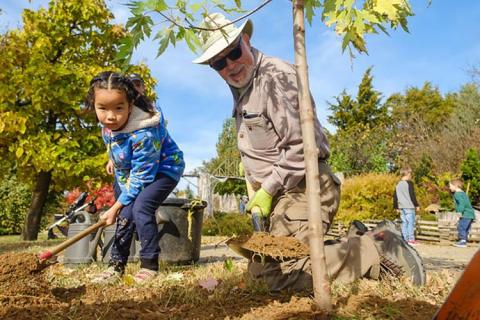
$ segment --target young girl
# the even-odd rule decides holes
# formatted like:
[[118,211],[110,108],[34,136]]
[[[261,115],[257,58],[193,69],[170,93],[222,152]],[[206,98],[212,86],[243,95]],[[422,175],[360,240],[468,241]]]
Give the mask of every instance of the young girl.
[[462,189],[463,187],[463,181],[459,179],[454,179],[449,182],[449,189],[453,194],[455,205],[456,212],[459,212],[461,215],[457,228],[458,232],[458,242],[454,244],[454,246],[463,248],[467,247],[468,238],[468,234],[472,223],[475,218],[475,213],[468,196]]
[[113,72],[102,72],[91,80],[85,104],[88,110],[94,110],[102,128],[102,135],[108,151],[110,160],[113,164],[115,175],[115,191],[116,203],[102,216],[109,226],[117,221],[116,230],[108,269],[95,277],[93,281],[99,283],[111,282],[120,279],[124,272],[135,227],[141,243],[140,257],[141,267],[134,279],[137,283],[152,279],[158,272],[159,240],[155,212],[177,184],[184,170],[183,154],[168,134],[162,112],[154,107],[150,101],[136,90],[131,80],[124,76]]

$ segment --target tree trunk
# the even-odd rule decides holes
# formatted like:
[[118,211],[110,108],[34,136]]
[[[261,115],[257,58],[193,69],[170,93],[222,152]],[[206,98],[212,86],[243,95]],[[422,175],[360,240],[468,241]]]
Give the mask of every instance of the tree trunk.
[[36,240],[39,232],[41,218],[42,214],[42,210],[46,201],[48,193],[50,183],[51,179],[51,172],[41,171],[36,178],[36,183],[32,195],[32,200],[30,208],[25,221],[24,227],[22,231],[22,239],[31,241]]
[[310,254],[315,304],[318,309],[328,314],[332,309],[330,286],[326,266],[323,237],[323,226],[321,210],[320,191],[318,160],[318,152],[315,139],[315,135],[314,120],[316,115],[313,110],[309,87],[308,68],[306,56],[305,41],[304,6],[304,0],[293,0],[295,62],[297,73],[298,95],[300,111],[302,137],[304,146],[304,155],[306,170],[306,191],[308,202],[309,236]]

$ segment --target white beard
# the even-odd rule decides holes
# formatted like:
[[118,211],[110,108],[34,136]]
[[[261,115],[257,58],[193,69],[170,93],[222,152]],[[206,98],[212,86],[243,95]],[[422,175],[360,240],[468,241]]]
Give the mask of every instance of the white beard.
[[242,88],[246,86],[250,81],[253,75],[255,67],[254,65],[249,65],[251,66],[244,67],[248,69],[246,69],[246,75],[243,79],[239,81],[235,81],[231,79],[227,80],[227,83],[231,86],[235,88]]

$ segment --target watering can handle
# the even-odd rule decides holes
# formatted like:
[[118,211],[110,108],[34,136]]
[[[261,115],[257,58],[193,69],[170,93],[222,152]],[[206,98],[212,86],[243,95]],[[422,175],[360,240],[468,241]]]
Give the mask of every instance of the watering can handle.
[[63,242],[51,250],[43,252],[39,257],[40,260],[45,260],[57,254],[81,239],[95,231],[106,224],[106,220],[101,218],[98,222],[92,225],[81,232]]

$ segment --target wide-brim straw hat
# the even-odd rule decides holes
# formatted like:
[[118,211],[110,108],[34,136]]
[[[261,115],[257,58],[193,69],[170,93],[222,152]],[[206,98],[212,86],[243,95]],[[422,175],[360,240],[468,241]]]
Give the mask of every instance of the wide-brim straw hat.
[[202,46],[203,53],[199,57],[192,61],[193,63],[202,64],[208,64],[208,61],[220,53],[237,39],[242,32],[246,33],[250,38],[253,33],[253,22],[249,19],[239,27],[236,27],[231,21],[225,18],[225,16],[219,13],[214,13],[207,16],[202,23],[200,27],[204,28],[213,29],[225,26],[224,28],[212,31],[204,30],[200,32],[200,39]]

